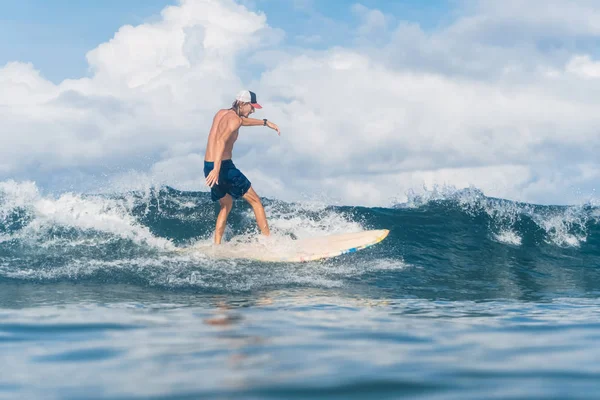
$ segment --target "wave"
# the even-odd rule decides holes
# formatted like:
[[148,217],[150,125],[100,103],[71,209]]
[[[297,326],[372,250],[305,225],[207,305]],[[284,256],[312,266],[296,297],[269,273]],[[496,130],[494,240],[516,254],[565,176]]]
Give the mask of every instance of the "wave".
[[[385,228],[391,229],[390,236],[381,244],[355,254],[326,261],[304,264],[267,264],[236,260],[218,261],[199,254],[183,255],[174,251],[177,247],[211,241],[218,207],[206,192],[186,192],[167,187],[153,187],[146,190],[107,194],[42,194],[33,182],[0,181],[0,282],[58,282],[124,283],[171,289],[188,289],[206,292],[224,292],[298,287],[347,288],[368,291],[370,296],[393,293],[414,296],[469,299],[558,295],[594,296],[600,280],[597,266],[600,259],[599,211],[593,204],[574,206],[543,206],[487,197],[475,188],[459,190],[445,188],[419,194],[410,193],[407,202],[386,207],[340,207],[317,202],[288,203],[273,199],[263,199],[274,240],[322,236],[336,233]],[[225,236],[226,240],[250,238],[257,234],[253,212],[244,201],[236,202],[229,219]]]
[[597,225],[599,216],[598,208],[591,204],[587,204],[575,206],[550,206],[536,205],[495,198],[486,197],[483,192],[475,188],[459,190],[449,187],[435,188],[422,194],[410,192],[406,203],[396,205],[397,208],[420,208],[437,206],[448,211],[454,209],[458,209],[466,215],[474,218],[481,217],[486,221],[491,237],[500,242],[512,245],[520,245],[524,235],[531,235],[539,231],[546,243],[562,247],[577,247],[587,240],[589,225]]

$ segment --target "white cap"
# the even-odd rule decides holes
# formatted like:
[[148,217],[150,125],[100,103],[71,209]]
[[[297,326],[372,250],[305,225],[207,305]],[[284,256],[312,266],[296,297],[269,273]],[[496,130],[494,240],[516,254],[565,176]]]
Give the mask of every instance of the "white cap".
[[251,103],[253,107],[257,109],[261,109],[262,107],[261,105],[257,103],[256,96],[254,92],[246,90],[242,90],[237,94],[236,99],[236,100],[247,103]]

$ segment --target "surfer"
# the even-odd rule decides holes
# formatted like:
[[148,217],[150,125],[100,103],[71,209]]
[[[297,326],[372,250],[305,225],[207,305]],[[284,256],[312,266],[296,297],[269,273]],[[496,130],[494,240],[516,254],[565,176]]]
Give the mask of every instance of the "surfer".
[[219,202],[221,208],[217,218],[215,235],[214,240],[215,244],[220,244],[225,230],[228,215],[233,205],[233,199],[244,198],[250,205],[254,212],[258,226],[262,234],[268,236],[270,233],[264,209],[259,197],[252,187],[251,183],[241,171],[237,169],[232,160],[233,145],[237,141],[240,126],[267,126],[276,131],[280,136],[280,131],[277,125],[266,119],[259,119],[249,118],[249,115],[262,108],[257,102],[255,93],[247,90],[239,92],[231,108],[219,110],[214,117],[208,138],[204,164],[204,174],[206,178],[206,183],[211,189],[211,199]]

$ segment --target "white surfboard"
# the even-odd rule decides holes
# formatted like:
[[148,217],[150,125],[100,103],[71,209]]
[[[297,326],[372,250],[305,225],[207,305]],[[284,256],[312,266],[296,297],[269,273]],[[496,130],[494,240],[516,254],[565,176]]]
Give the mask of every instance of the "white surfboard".
[[343,234],[338,234],[320,237],[275,242],[267,240],[261,242],[247,243],[224,243],[220,245],[204,244],[180,249],[178,251],[198,253],[211,257],[227,259],[245,259],[270,262],[305,262],[334,257],[360,250],[378,243],[385,239],[389,233],[388,229],[373,230]]

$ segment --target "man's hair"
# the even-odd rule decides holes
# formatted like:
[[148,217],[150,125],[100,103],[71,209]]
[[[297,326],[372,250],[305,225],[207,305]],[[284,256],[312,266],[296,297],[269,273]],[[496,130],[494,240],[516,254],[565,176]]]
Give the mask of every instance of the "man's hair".
[[244,105],[248,103],[237,100],[235,100],[232,104],[232,105],[231,109],[234,110],[239,116],[239,108]]

